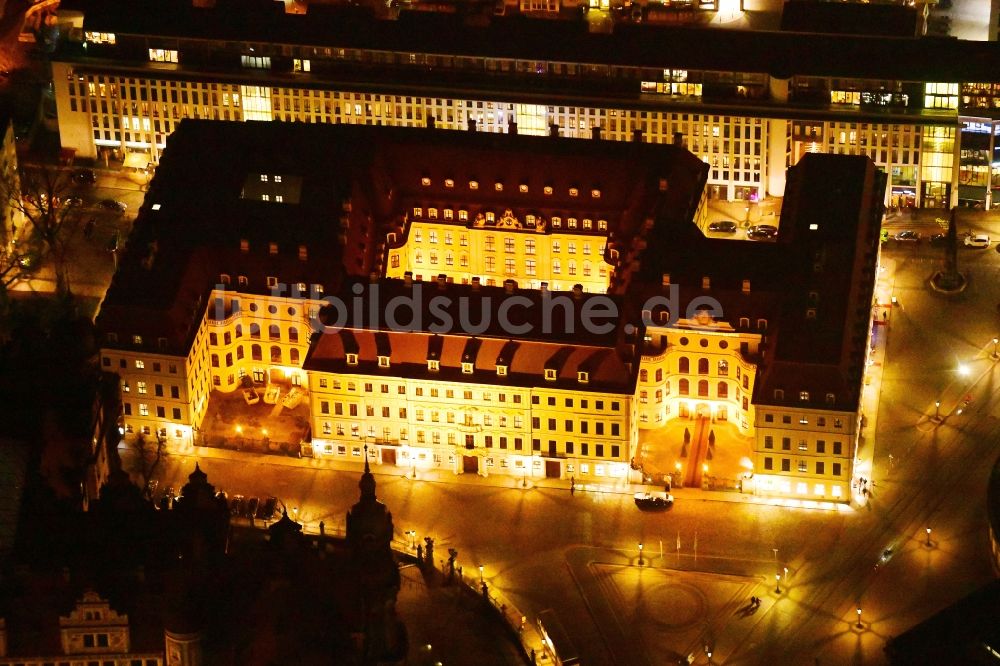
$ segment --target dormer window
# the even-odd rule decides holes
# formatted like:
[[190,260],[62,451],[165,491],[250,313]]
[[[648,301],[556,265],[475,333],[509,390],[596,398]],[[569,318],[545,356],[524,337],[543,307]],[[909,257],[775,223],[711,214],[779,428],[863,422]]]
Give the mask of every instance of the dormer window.
[[266,283],[269,288],[273,288],[277,287],[278,283],[278,278],[273,276],[268,276],[266,279]]
[[346,360],[348,366],[354,366],[358,365],[358,353],[346,353]]
[[496,372],[498,376],[507,376],[508,371],[508,367],[505,365],[496,365]]
[[550,186],[544,186],[543,191],[544,195],[549,196],[553,195],[553,188]]
[[431,185],[431,180],[430,178],[425,176],[421,178],[421,185],[425,187],[427,187]]
[[298,245],[298,257],[300,261],[306,261],[308,258],[308,251],[306,245]]
[[590,219],[586,219],[586,217],[583,221],[583,229],[586,230],[591,230],[592,228],[592,220]]
[[596,199],[601,197],[601,191],[598,189],[592,189],[591,192],[591,196]]
[[462,374],[473,374],[473,363],[469,362],[462,362]]
[[435,372],[440,371],[440,360],[428,359],[427,363],[428,365],[428,370]]
[[260,174],[260,181],[263,182],[268,182],[269,180],[268,175],[266,174]]
[[136,345],[141,345],[143,340],[141,336],[139,335],[134,335],[133,338],[133,343]]
[[443,216],[445,220],[452,220],[454,216],[454,212],[451,208],[447,208],[443,210]]
[[238,278],[238,285],[241,287],[245,287],[248,285],[248,281],[247,277],[243,275],[239,275]]
[[228,285],[231,283],[231,279],[229,275],[227,274],[221,274],[220,277],[220,283],[224,285]]
[[422,217],[422,208],[418,207],[414,207],[413,212],[414,217]]
[[379,355],[378,358],[378,367],[383,368],[390,368],[390,361],[389,356]]
[[438,217],[438,210],[435,208],[429,208],[428,211],[428,217],[431,219],[437,219]]
[[454,180],[449,178],[450,179],[445,179],[444,183],[446,188],[453,188],[454,186]]
[[278,244],[274,242],[270,242],[269,245],[269,254],[272,255],[276,255],[278,252]]
[[241,239],[240,242],[240,248],[241,252],[245,253],[249,252],[249,243],[248,239]]
[[526,215],[526,224],[529,226],[534,226],[536,222],[536,216],[531,214],[527,214],[529,215]]
[[499,181],[495,183],[495,189],[498,193],[503,191],[503,184]]
[[469,181],[469,189],[472,190],[477,190],[479,186],[478,182],[474,180],[470,180],[472,181]]
[[467,221],[468,219],[468,211],[466,210],[459,210],[458,216],[460,221]]
[[280,175],[274,175],[273,178],[273,182],[277,183],[281,183],[282,181],[282,176]]
[[784,400],[784,393],[783,389],[775,389],[774,392],[774,399],[777,400]]
[[598,220],[598,230],[607,230],[607,224],[608,226],[607,220],[606,220],[600,219],[602,220]]
[[545,369],[544,374],[545,380],[550,381],[555,381],[557,377],[556,369]]
[[760,330],[766,330],[767,326],[767,320],[765,319],[758,319],[757,322],[757,328]]
[[524,183],[523,183],[519,185],[519,192],[522,193],[528,193],[529,189],[528,185]]
[[579,383],[589,383],[589,373],[584,371],[579,371],[577,374]]
[[826,402],[829,404],[834,404],[836,399],[834,393],[827,393],[826,396]]
[[552,217],[551,221],[552,223],[552,227],[556,229],[561,228],[562,221],[560,217],[556,216],[557,217]]
[[117,333],[113,332],[108,332],[106,338],[109,343],[117,343],[118,339]]
[[573,197],[577,197],[579,195],[579,191],[578,188],[572,187],[570,188],[569,189],[569,196]]
[[577,219],[573,217],[571,217],[567,219],[567,227],[570,229],[576,229],[577,227]]
[[666,178],[660,178],[658,187],[659,191],[664,192],[662,191],[667,191],[668,187],[668,182]]

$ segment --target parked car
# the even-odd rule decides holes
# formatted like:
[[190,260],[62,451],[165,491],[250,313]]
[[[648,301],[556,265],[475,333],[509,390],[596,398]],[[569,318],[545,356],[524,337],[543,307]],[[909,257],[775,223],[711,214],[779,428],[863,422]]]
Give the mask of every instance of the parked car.
[[270,496],[260,503],[256,513],[256,518],[262,520],[269,520],[273,518],[276,508],[277,498]]
[[127,205],[123,202],[112,199],[103,199],[97,204],[102,208],[113,211],[124,212],[128,209]]
[[245,505],[244,517],[251,519],[255,517],[259,504],[259,498],[255,496],[250,498]]
[[665,492],[639,492],[634,495],[635,504],[641,509],[665,509],[671,507],[674,500],[673,496]]
[[947,242],[947,234],[943,233],[939,233],[932,235],[929,239],[929,243],[933,246],[937,247],[940,246],[944,246]]
[[918,232],[911,230],[905,230],[897,233],[894,237],[895,240],[899,242],[912,242],[916,243],[920,241],[921,237]]
[[254,405],[260,402],[260,394],[253,388],[246,388],[241,390],[245,401],[249,405]]
[[726,220],[713,222],[708,225],[709,231],[723,233],[735,233],[737,230],[737,225],[734,221]]
[[263,399],[266,404],[270,404],[272,405],[277,404],[281,390],[279,386],[271,384],[266,387]]
[[987,249],[990,245],[990,238],[987,234],[983,234],[973,234],[967,235],[964,239],[964,245],[970,248]]
[[83,205],[83,199],[78,196],[72,196],[65,199],[62,206],[71,207],[78,207]]
[[96,183],[97,179],[95,172],[89,169],[84,169],[76,172],[73,176],[74,181],[79,184],[88,184],[92,185]]
[[761,224],[752,226],[747,231],[747,238],[751,240],[772,240],[776,238],[778,233],[777,226]]

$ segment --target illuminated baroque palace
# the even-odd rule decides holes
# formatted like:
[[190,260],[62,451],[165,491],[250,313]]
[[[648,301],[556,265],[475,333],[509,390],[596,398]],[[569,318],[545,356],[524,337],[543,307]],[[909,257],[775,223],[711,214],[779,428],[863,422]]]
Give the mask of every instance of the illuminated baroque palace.
[[757,492],[847,500],[860,419],[858,408],[870,319],[882,182],[869,159],[814,155],[792,170],[777,242],[750,242],[705,237],[706,165],[681,147],[636,143],[386,128],[188,121],[172,135],[99,316],[103,370],[119,375],[127,436],[155,436],[176,447],[203,442],[200,430],[214,400],[245,385],[295,387],[308,396],[310,435],[303,444],[307,454],[357,460],[366,443],[373,463],[415,469],[617,481],[633,478],[639,433],[679,418],[729,421],[754,441],[753,479]]

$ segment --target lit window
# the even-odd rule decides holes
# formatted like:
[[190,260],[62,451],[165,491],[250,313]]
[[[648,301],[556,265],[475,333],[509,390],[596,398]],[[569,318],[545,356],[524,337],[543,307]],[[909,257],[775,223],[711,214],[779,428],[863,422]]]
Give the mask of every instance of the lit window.
[[358,365],[358,353],[346,353],[346,361],[348,365]]
[[577,197],[579,194],[579,190],[574,187],[569,189],[569,196],[573,197]]
[[380,355],[378,358],[378,366],[382,368],[386,368],[390,367],[390,360],[388,356]]
[[801,401],[805,402],[809,400],[809,393],[805,391],[801,391],[803,392],[800,392],[799,397],[800,401]]
[[592,188],[591,193],[592,198],[600,198],[601,194],[600,190],[598,189],[593,189]]
[[431,179],[428,177],[422,177],[421,180],[421,185],[426,187],[431,185]]
[[529,189],[527,184],[523,183],[519,185],[519,191],[522,193],[526,193],[530,190]]
[[428,359],[428,369],[431,371],[440,371],[440,361],[438,360]]
[[546,380],[551,381],[556,380],[556,376],[557,374],[555,369],[545,369],[544,375]]
[[473,180],[469,182],[469,188],[472,190],[477,190],[479,186],[478,182]]
[[545,186],[543,189],[543,193],[548,196],[553,194],[553,188],[550,186]]
[[578,374],[578,381],[581,383],[589,383],[589,372],[579,371]]
[[261,174],[260,177],[260,181],[263,182],[268,182],[269,180],[269,178],[267,174]]
[[462,362],[462,374],[473,374],[473,363],[469,362]]
[[495,185],[495,190],[499,192],[503,191],[503,184],[500,182],[496,182]]
[[152,205],[151,209],[155,211],[157,211],[161,209],[161,205],[158,203],[156,203]]
[[159,62],[178,63],[178,51],[174,50],[158,49],[149,49],[149,60],[155,62]]
[[446,188],[453,188],[454,186],[454,180],[449,178],[450,179],[445,179],[444,183]]
[[274,178],[274,182],[276,183],[280,183],[282,182],[282,178],[281,175],[275,175]]

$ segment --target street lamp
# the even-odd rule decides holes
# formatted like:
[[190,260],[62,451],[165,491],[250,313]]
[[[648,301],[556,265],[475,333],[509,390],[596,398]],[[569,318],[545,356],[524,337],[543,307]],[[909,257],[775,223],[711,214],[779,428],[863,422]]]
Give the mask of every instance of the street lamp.
[[857,615],[857,619],[856,628],[860,629],[864,628],[861,620],[862,616],[862,609],[859,605],[856,610]]
[[967,376],[970,371],[968,365],[964,364],[959,364],[957,369],[958,373],[962,376]]
[[931,539],[931,528],[927,527],[926,530],[926,540],[925,544],[928,548],[932,546]]
[[781,594],[780,584],[781,574],[776,573],[775,575],[776,585],[775,590],[775,594]]
[[940,420],[940,416],[939,412],[941,403],[940,400],[936,400],[938,401],[935,401],[935,417],[934,415],[935,420]]
[[415,550],[415,540],[416,532],[417,531],[413,530],[406,531],[406,535],[410,537],[410,548]]
[[479,565],[480,581],[481,585],[484,581],[484,569],[483,565]]
[[1000,338],[995,337],[992,339],[993,347],[993,351],[990,357],[995,360],[1000,358],[1000,354],[998,354],[998,342],[1000,342]]
[[642,542],[639,542],[638,546],[639,554],[639,558],[638,565],[641,566],[643,565],[643,560],[642,556],[643,548],[644,547]]

